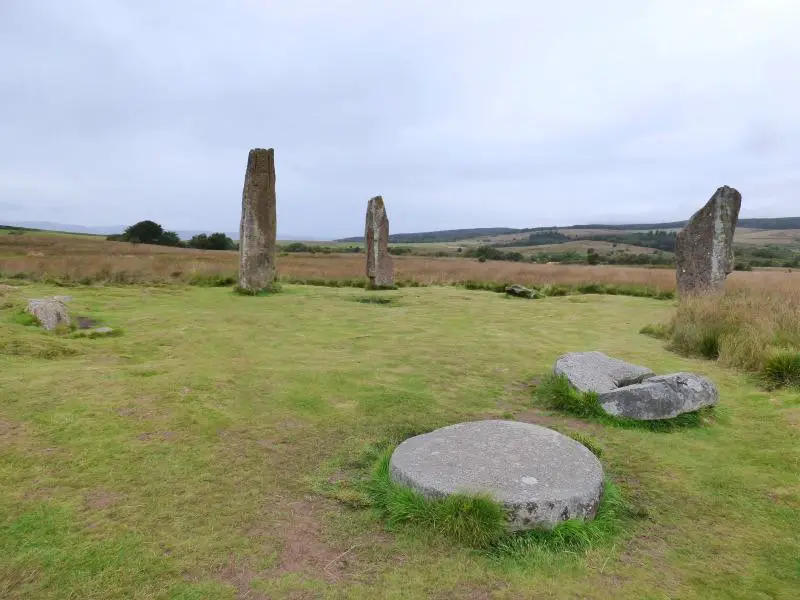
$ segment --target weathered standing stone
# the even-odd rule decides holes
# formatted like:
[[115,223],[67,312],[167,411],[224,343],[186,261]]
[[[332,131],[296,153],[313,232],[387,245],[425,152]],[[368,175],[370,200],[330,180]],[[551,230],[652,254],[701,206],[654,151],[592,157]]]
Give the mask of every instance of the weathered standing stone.
[[583,445],[553,430],[523,422],[487,420],[456,424],[405,440],[393,452],[390,462],[390,474],[393,481],[412,488],[429,498],[439,498],[456,493],[489,494],[508,510],[509,529],[516,530],[552,527],[568,519],[592,519],[596,514],[603,488],[603,469],[596,457]]
[[276,273],[276,224],[277,226],[274,155],[274,149],[253,149],[249,153],[242,198],[242,211],[240,225],[240,238],[239,242],[240,264],[238,286],[240,290],[253,293],[271,289],[274,285]]
[[704,294],[722,291],[727,276],[733,269],[734,262],[733,249],[733,240],[741,204],[741,194],[734,188],[723,186],[718,189],[705,206],[695,213],[684,228],[678,233],[676,241],[677,286],[680,295]]
[[61,325],[69,327],[70,323],[70,319],[68,309],[64,303],[53,298],[45,299],[33,299],[29,301],[27,306],[26,311],[32,314],[39,322],[41,326],[50,331],[56,330]]
[[655,375],[650,369],[610,357],[600,352],[595,351],[567,353],[559,357],[556,362],[554,368],[555,375],[566,377],[571,385],[579,391],[601,393],[608,392],[620,387],[639,383]]
[[382,196],[377,196],[369,200],[366,215],[365,237],[366,253],[366,273],[369,280],[369,287],[378,289],[394,287],[393,261],[388,249],[389,227],[389,222]]
[[709,378],[690,373],[677,373],[669,375],[651,377],[642,383],[619,388],[608,392],[599,394],[598,401],[603,410],[610,415],[639,420],[650,420],[674,418],[684,413],[696,411],[702,408],[717,404],[719,396],[716,386]]

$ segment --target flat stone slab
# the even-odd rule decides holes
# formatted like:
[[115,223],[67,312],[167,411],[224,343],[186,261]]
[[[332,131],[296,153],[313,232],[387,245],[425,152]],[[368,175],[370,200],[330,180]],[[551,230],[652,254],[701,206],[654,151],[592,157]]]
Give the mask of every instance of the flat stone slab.
[[648,368],[628,363],[596,351],[567,353],[558,358],[554,367],[554,374],[565,376],[573,387],[582,392],[606,393],[621,387],[639,383],[653,376],[654,372]]
[[614,416],[640,420],[652,420],[673,418],[688,412],[693,412],[705,407],[716,405],[719,398],[718,390],[712,381],[705,377],[690,373],[677,373],[668,375],[651,377],[642,383],[619,388],[599,395],[598,401],[605,412]]
[[456,493],[487,493],[507,508],[510,530],[552,528],[560,522],[573,518],[591,519],[595,516],[602,492],[604,476],[601,464],[589,450],[578,442],[555,431],[532,424],[512,421],[487,420],[456,424],[405,440],[395,449],[390,462],[391,479],[397,483],[413,488],[428,498],[440,498]]

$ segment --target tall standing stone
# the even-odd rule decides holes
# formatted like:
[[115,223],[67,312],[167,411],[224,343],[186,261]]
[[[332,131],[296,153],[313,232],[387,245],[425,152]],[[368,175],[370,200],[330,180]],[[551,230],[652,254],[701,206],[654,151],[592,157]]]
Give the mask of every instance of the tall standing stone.
[[677,285],[680,296],[715,293],[723,291],[727,275],[732,272],[734,263],[733,248],[733,240],[741,204],[741,194],[734,188],[723,186],[718,189],[705,206],[695,213],[684,228],[678,233],[676,243]]
[[240,262],[238,286],[241,291],[255,293],[273,288],[276,274],[276,203],[274,155],[274,149],[252,149],[249,153],[243,191],[239,246]]
[[394,287],[393,261],[388,249],[389,227],[389,222],[382,196],[377,196],[369,200],[366,215],[365,240],[366,248],[366,269],[369,282],[369,287],[378,289]]

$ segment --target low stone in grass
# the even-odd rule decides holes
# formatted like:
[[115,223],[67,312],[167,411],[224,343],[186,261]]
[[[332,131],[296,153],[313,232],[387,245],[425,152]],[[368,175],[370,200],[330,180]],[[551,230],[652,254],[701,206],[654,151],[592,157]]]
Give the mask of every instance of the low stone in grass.
[[49,331],[55,331],[59,326],[69,327],[70,323],[69,311],[64,303],[53,298],[45,299],[30,299],[25,310],[34,316],[39,322],[41,326]]
[[576,352],[564,354],[557,359],[554,368],[554,374],[567,377],[570,384],[580,392],[606,393],[621,387],[639,383],[653,376],[654,372],[648,368],[628,363],[624,361],[610,357],[600,352],[592,351],[588,352]]
[[442,498],[456,493],[488,494],[506,508],[511,531],[539,528],[550,529],[559,523],[571,519],[592,519],[596,514],[602,493],[604,477],[602,466],[594,454],[583,445],[553,430],[527,423],[512,421],[488,420],[456,424],[405,440],[395,450],[391,457],[390,472],[393,482],[413,488],[429,499]]
[[505,288],[505,293],[510,296],[517,297],[527,298],[531,299],[540,298],[541,294],[537,291],[518,284],[514,284]]
[[719,398],[718,390],[712,381],[705,377],[690,373],[677,373],[652,377],[641,383],[618,388],[598,395],[598,402],[604,411],[612,416],[640,420],[653,420],[670,419],[685,413],[697,411],[702,408],[716,405]]

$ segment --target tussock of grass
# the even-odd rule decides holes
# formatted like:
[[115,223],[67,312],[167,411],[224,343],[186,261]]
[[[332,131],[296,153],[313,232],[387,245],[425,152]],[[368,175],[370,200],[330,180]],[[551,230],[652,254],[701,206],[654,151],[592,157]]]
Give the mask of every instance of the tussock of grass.
[[652,324],[650,325],[646,325],[640,329],[639,334],[646,335],[658,339],[664,340],[669,338],[671,332],[669,326],[665,324]]
[[8,319],[10,323],[25,326],[39,326],[40,323],[37,317],[21,308],[11,314]]
[[687,427],[696,427],[705,425],[714,414],[713,407],[702,409],[698,411],[683,414],[671,419],[642,421],[615,417],[608,414],[603,410],[598,401],[597,394],[589,392],[584,394],[572,387],[566,377],[551,373],[543,377],[534,390],[534,396],[546,407],[607,425],[628,428],[638,428],[656,432],[668,432]]
[[573,388],[566,377],[547,374],[535,388],[536,396],[549,408],[565,412],[581,417],[601,417],[605,414],[597,400],[597,395],[592,393],[582,393]]
[[41,335],[27,337],[23,338],[12,337],[8,339],[0,340],[0,355],[13,356],[23,356],[42,359],[53,359],[75,355],[79,352],[74,348],[62,342],[53,336]]
[[603,455],[603,448],[594,440],[585,434],[575,431],[562,432],[569,437],[583,445],[595,455],[599,458]]
[[762,376],[768,387],[776,387],[791,386],[800,387],[800,351],[792,349],[773,349],[766,358],[762,370]]
[[800,345],[800,292],[789,289],[778,292],[767,289],[744,289],[731,291],[721,296],[689,297],[682,300],[668,328],[671,350],[686,355],[718,360],[723,365],[761,374],[764,380],[771,386],[794,385],[797,349]]
[[396,300],[394,298],[383,296],[372,295],[368,296],[361,296],[354,298],[355,302],[366,304],[387,305],[393,304]]
[[508,534],[506,512],[501,505],[488,496],[459,494],[455,494],[442,499],[426,499],[423,495],[412,489],[398,485],[391,480],[389,466],[392,450],[387,448],[379,458],[372,477],[367,488],[374,506],[386,519],[390,526],[412,524],[433,532],[447,536],[457,543],[476,548],[486,548],[496,544]]

